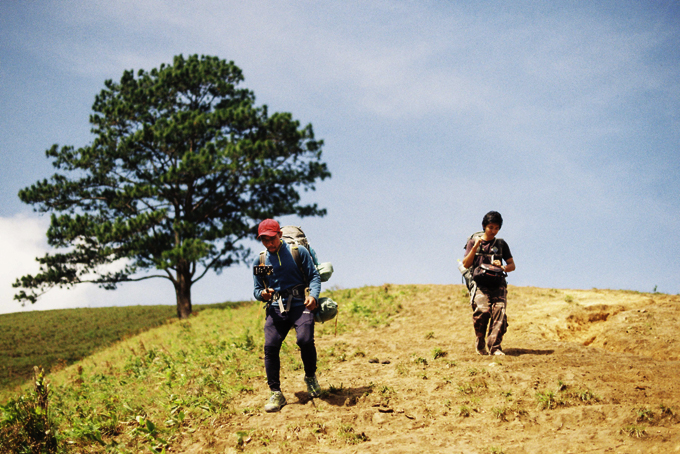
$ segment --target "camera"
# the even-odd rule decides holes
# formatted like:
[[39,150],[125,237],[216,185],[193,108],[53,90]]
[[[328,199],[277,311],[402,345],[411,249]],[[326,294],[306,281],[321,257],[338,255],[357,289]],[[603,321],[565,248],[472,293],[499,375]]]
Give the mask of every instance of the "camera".
[[253,267],[253,274],[256,276],[268,276],[273,274],[273,266],[271,265],[257,265]]

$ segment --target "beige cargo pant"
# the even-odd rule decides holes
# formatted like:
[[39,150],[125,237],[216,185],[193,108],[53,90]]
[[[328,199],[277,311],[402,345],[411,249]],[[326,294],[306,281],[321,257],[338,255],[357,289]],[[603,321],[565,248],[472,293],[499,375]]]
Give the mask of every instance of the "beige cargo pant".
[[504,286],[493,289],[478,287],[475,292],[472,303],[473,315],[473,323],[477,340],[479,346],[483,345],[486,335],[486,344],[489,354],[493,354],[497,350],[501,350],[501,344],[508,325],[506,312],[507,296],[507,287]]

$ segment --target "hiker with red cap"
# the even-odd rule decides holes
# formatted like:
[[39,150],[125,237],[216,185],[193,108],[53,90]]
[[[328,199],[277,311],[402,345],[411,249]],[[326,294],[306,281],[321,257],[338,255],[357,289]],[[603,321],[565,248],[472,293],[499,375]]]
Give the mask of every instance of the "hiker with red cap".
[[[321,391],[316,375],[317,356],[314,340],[314,312],[318,303],[321,286],[321,279],[310,253],[304,246],[291,246],[282,240],[282,233],[279,223],[272,219],[267,219],[258,224],[258,238],[266,249],[262,260],[259,256],[254,263],[254,267],[270,267],[267,273],[254,272],[254,295],[257,300],[266,302],[266,309],[264,357],[267,380],[271,394],[264,408],[266,412],[277,412],[287,403],[281,390],[280,379],[280,350],[283,342],[291,328],[295,328],[305,373],[304,380],[311,398],[318,397]],[[296,247],[300,258],[300,267],[296,262],[290,248]]]

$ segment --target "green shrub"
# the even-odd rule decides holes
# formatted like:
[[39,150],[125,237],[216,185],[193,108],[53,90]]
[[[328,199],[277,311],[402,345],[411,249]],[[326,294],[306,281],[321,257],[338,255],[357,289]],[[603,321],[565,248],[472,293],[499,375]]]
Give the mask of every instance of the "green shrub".
[[35,383],[34,393],[27,396],[23,395],[15,400],[10,400],[6,405],[0,405],[0,452],[7,453],[38,453],[45,454],[58,452],[58,434],[52,421],[48,406],[49,402],[49,389],[44,377],[44,370],[34,367]]

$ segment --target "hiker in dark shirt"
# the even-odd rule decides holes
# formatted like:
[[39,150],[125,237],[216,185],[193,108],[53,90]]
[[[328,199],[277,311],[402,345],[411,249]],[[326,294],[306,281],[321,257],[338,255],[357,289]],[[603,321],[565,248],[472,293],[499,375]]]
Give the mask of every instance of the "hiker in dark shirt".
[[[489,355],[504,355],[501,346],[502,340],[508,326],[506,313],[507,297],[507,285],[504,274],[513,271],[516,267],[509,247],[503,239],[496,237],[503,223],[500,213],[492,210],[484,216],[482,223],[484,231],[483,235],[471,237],[467,244],[463,266],[467,268],[473,267],[473,278],[477,285],[472,296],[473,318],[473,323],[476,335],[475,349],[478,354],[487,355],[487,346]],[[485,268],[492,271],[487,274]],[[481,265],[492,265],[483,267]]]
[[[260,222],[258,229],[258,238],[267,250],[254,261],[254,266],[264,265],[273,267],[273,274],[269,276],[254,275],[254,295],[257,300],[267,302],[267,312],[264,330],[265,335],[264,358],[266,375],[271,394],[264,408],[268,412],[278,412],[286,403],[280,384],[280,351],[282,344],[291,328],[295,328],[305,373],[305,381],[309,395],[313,398],[320,395],[321,390],[315,374],[317,357],[314,339],[314,316],[313,312],[317,305],[321,288],[321,279],[308,250],[302,246],[291,246],[281,239],[282,235],[279,223],[271,218]],[[300,260],[300,267],[296,262],[291,248],[297,248]]]

